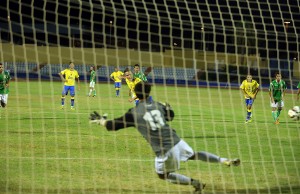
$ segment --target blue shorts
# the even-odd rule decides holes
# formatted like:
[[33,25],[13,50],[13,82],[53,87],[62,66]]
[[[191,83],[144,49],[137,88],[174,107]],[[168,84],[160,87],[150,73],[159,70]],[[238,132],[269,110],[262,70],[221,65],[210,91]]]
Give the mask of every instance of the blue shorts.
[[252,98],[248,99],[245,99],[246,106],[252,106],[254,102],[254,99],[250,99]]
[[115,82],[115,88],[121,88],[121,82]]
[[75,96],[75,86],[64,86],[62,93],[63,96],[68,94],[68,91],[70,91],[70,96]]

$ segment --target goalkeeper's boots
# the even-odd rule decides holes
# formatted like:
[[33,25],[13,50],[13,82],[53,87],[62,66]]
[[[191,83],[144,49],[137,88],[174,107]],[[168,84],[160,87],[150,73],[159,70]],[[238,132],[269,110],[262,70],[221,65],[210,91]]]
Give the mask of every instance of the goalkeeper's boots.
[[192,185],[193,185],[195,189],[194,194],[201,194],[203,189],[205,188],[206,184],[205,183],[201,183],[197,180],[193,180]]
[[239,166],[241,162],[240,163],[240,159],[236,158],[237,159],[230,160],[226,160],[222,163],[229,167],[229,166],[233,165],[231,166]]

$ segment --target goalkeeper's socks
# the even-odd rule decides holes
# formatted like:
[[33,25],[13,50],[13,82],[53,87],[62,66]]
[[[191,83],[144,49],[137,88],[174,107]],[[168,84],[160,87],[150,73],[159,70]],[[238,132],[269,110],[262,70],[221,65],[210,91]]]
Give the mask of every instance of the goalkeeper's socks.
[[192,183],[192,179],[191,178],[180,174],[174,173],[169,173],[168,177],[167,178],[168,181],[174,184],[189,185],[193,184]]
[[201,151],[196,153],[195,154],[195,160],[201,160],[207,162],[212,162],[216,163],[221,162],[224,160],[228,160],[224,158],[221,158],[218,156],[208,152]]

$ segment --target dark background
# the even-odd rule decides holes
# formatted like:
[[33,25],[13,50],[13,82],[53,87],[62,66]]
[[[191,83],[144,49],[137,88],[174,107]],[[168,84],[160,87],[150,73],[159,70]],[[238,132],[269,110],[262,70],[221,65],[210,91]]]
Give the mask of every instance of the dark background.
[[[90,0],[79,1],[73,0],[49,0],[45,1],[39,0],[1,0],[0,9],[0,33],[2,42],[12,42],[16,44],[58,45],[62,46],[87,47],[129,48],[154,52],[162,51],[172,47],[176,49],[187,48],[211,51],[245,54],[260,54],[260,57],[286,59],[298,59],[299,55],[300,29],[300,6],[298,0],[290,0],[286,1],[278,0],[189,0],[182,1],[166,0],[151,0],[145,1],[123,0],[100,1]],[[284,24],[287,20],[291,24]]]

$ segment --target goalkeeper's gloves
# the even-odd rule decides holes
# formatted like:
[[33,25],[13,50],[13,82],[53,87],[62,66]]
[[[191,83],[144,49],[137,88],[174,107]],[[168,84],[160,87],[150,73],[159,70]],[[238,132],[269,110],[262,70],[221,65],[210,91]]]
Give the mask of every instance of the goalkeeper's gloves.
[[166,120],[168,121],[172,121],[173,120],[175,115],[173,109],[169,103],[165,102],[160,102],[164,107],[165,111],[165,115],[164,115]]
[[94,112],[90,114],[90,118],[88,119],[90,119],[90,123],[92,124],[96,124],[104,126],[106,126],[107,115],[106,113],[101,116],[98,112],[94,111]]
[[170,104],[166,102],[159,102],[163,105],[164,105],[166,110],[173,110]]

